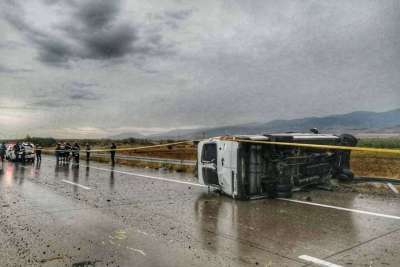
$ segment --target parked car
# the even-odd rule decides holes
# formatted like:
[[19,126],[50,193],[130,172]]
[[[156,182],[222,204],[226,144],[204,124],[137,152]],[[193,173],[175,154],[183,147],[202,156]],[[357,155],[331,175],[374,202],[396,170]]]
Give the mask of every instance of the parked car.
[[25,143],[15,144],[10,144],[7,146],[6,155],[6,159],[11,161],[18,162],[34,162],[35,158],[35,156],[34,149],[35,149],[34,145],[30,143],[24,142]]

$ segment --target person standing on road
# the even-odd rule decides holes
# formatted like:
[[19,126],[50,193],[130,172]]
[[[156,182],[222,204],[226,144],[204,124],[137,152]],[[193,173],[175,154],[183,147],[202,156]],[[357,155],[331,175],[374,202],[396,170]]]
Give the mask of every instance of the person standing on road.
[[65,145],[65,153],[66,161],[69,162],[71,158],[72,154],[71,156],[72,152],[72,146],[68,141]]
[[35,151],[36,157],[37,162],[40,162],[41,160],[42,148],[38,143],[35,147]]
[[77,144],[76,142],[72,148],[72,155],[74,160],[76,164],[79,164],[80,156],[80,147],[78,143]]
[[61,152],[61,144],[59,143],[58,142],[56,148],[55,152],[57,164],[59,163],[60,156]]
[[112,143],[111,148],[110,146],[111,161],[112,165],[115,165],[115,155],[116,151],[115,151],[117,147],[116,147],[115,143]]
[[4,162],[4,160],[6,152],[6,147],[4,143],[3,142],[0,146],[0,157],[2,162]]
[[17,142],[14,147],[13,150],[14,148],[15,160],[15,161],[19,161],[20,160],[19,156],[20,158],[20,153],[19,155],[20,150],[20,146],[18,142]]
[[90,153],[91,147],[88,142],[87,144],[86,142],[86,161],[88,162],[90,159]]
[[24,145],[22,143],[20,146],[20,151],[22,151],[21,156],[21,162],[25,163],[26,159],[25,160],[26,156],[26,150]]

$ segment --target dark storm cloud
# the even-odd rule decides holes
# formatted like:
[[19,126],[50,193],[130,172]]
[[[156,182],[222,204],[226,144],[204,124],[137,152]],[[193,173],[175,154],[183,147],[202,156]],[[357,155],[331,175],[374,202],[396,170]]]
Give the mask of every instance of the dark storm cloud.
[[79,42],[83,49],[80,53],[79,57],[84,58],[94,59],[117,58],[130,54],[138,52],[148,53],[145,49],[141,51],[132,44],[139,39],[134,28],[128,24],[115,26],[100,29],[87,29],[83,32],[81,28],[73,27],[64,28],[66,33],[75,40]]
[[100,0],[100,1],[91,0],[89,1],[71,1],[67,2],[66,8],[71,11],[68,19],[52,27],[50,31],[45,31],[29,24],[25,15],[23,7],[17,3],[7,1],[7,11],[5,13],[6,20],[17,29],[25,34],[25,36],[36,45],[39,55],[39,60],[49,65],[62,66],[67,66],[70,61],[85,59],[102,60],[107,59],[122,58],[126,56],[131,56],[144,57],[152,55],[160,55],[169,53],[170,46],[165,45],[160,34],[154,31],[150,33],[137,25],[120,20],[120,1],[116,1]]
[[30,41],[37,47],[40,61],[50,64],[55,65],[61,65],[67,62],[70,57],[73,56],[72,48],[61,39],[42,30],[36,28],[26,20],[23,7],[17,2],[9,1],[6,0],[3,4],[5,9],[3,11],[5,19],[13,26],[22,33]]
[[52,65],[62,65],[69,61],[70,58],[74,56],[73,50],[70,46],[59,39],[54,39],[49,36],[48,38],[42,38],[34,40],[39,46],[39,57],[42,62]]
[[74,18],[78,21],[85,25],[89,29],[95,29],[102,28],[108,25],[116,19],[120,10],[120,1],[118,0],[108,1],[110,0],[103,0],[101,1],[86,1],[78,6],[74,6],[76,7],[74,14]]

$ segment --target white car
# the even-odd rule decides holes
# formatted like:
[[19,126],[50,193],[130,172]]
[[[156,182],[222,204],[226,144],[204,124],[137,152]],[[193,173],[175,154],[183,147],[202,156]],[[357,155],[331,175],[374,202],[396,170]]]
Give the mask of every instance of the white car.
[[25,142],[24,143],[18,144],[18,148],[16,144],[11,144],[7,145],[6,155],[6,159],[11,161],[20,162],[34,162],[35,158],[35,154],[34,152],[35,148],[33,144]]

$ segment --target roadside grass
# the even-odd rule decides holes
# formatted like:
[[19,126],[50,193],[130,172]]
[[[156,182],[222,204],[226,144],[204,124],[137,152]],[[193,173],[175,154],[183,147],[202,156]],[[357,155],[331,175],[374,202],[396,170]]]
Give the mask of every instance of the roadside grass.
[[385,148],[400,148],[400,138],[396,137],[392,137],[390,138],[363,138],[359,140],[358,146],[365,147]]

